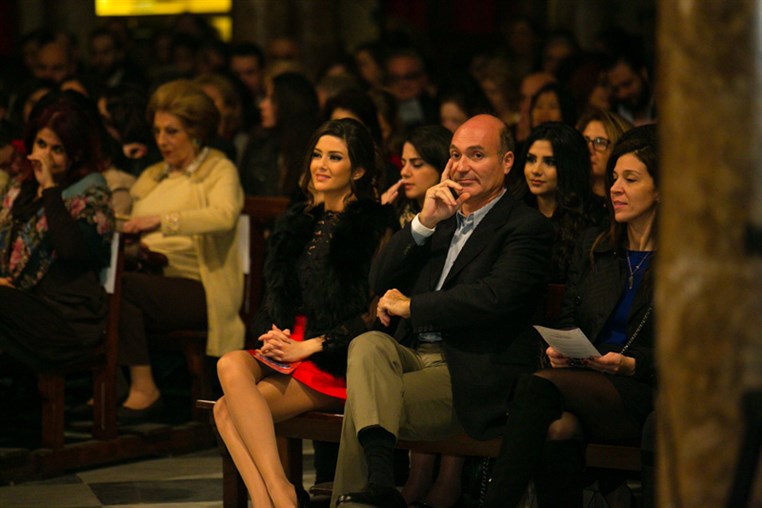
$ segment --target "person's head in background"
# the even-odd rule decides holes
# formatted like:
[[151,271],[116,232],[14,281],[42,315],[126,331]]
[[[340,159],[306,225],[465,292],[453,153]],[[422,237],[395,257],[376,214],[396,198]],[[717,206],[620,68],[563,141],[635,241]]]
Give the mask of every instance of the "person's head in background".
[[427,190],[440,181],[442,173],[450,157],[449,150],[452,137],[452,132],[441,126],[432,125],[416,128],[404,138],[401,160],[403,164],[400,174],[402,181],[401,189],[406,199],[417,202],[419,210],[423,202]]
[[427,92],[429,84],[427,72],[422,58],[417,52],[411,49],[405,49],[396,51],[389,55],[385,63],[386,77],[386,82],[389,89],[398,102],[402,102],[415,99]]
[[579,51],[579,46],[573,33],[567,30],[558,30],[548,34],[545,39],[542,50],[542,70],[550,74],[556,75],[560,63],[566,59],[575,56]]
[[560,121],[572,126],[575,124],[577,114],[575,106],[571,97],[562,87],[555,83],[549,83],[539,89],[531,101],[530,108],[530,124],[533,129],[546,122]]
[[241,126],[241,100],[233,83],[222,74],[203,74],[196,77],[194,82],[200,86],[204,92],[212,99],[220,114],[220,122],[218,130],[218,134],[225,139],[232,139]]
[[198,53],[196,72],[198,75],[205,74],[222,73],[227,72],[229,56],[229,46],[218,38],[203,40]]
[[[74,92],[61,92],[57,91],[46,96],[37,103],[30,114],[24,137],[25,148],[28,154],[48,154],[51,162],[51,172],[55,181],[65,187],[93,172],[99,172],[105,169],[105,161],[102,145],[103,135],[101,126],[93,105],[86,97]],[[22,172],[29,172],[21,178],[34,178],[31,164]]]
[[360,76],[368,88],[382,87],[385,80],[385,73],[384,64],[387,54],[386,48],[379,42],[369,42],[360,45],[355,49],[354,54],[355,65]]
[[537,208],[548,217],[552,217],[557,209],[575,209],[581,213],[585,208],[591,194],[590,177],[590,161],[585,142],[581,134],[568,124],[556,121],[544,123],[535,128],[527,139],[522,152],[519,163],[523,171],[525,188],[529,191],[525,196],[528,202]]
[[354,74],[341,72],[337,74],[325,74],[320,78],[315,86],[321,111],[325,112],[327,104],[331,99],[344,92],[350,90],[355,90],[359,89],[361,85],[359,80]]
[[503,24],[502,30],[505,35],[510,56],[519,66],[519,72],[523,74],[530,71],[535,64],[538,55],[542,37],[541,31],[537,25],[531,19],[524,17],[516,17],[510,16]]
[[442,80],[446,83],[440,90],[438,100],[440,107],[440,124],[453,133],[469,118],[482,113],[493,113],[493,109],[490,104],[478,82],[468,74],[460,74],[452,75],[449,79]]
[[36,54],[35,73],[35,77],[39,79],[43,79],[59,83],[66,77],[76,72],[76,61],[70,47],[63,41],[52,36],[40,42],[39,48]]
[[280,36],[270,40],[266,47],[266,55],[268,62],[280,60],[301,63],[301,50],[300,45],[296,38],[288,36]]
[[107,28],[97,28],[90,33],[89,40],[89,63],[90,67],[96,74],[102,78],[107,78],[123,64],[125,59],[125,53],[119,37]]
[[401,148],[401,141],[398,137],[402,130],[396,99],[390,92],[380,88],[376,88],[368,91],[368,95],[374,103],[378,112],[378,118],[382,136],[382,141],[381,148],[384,155],[388,158],[394,158]]
[[519,119],[516,125],[516,141],[520,143],[524,141],[528,136],[531,129],[531,121],[530,114],[532,99],[541,88],[547,84],[555,82],[555,76],[544,72],[535,72],[527,75],[521,80],[519,90]]
[[583,135],[589,150],[591,165],[591,180],[593,193],[600,197],[605,197],[607,193],[605,178],[608,161],[614,146],[622,135],[633,127],[630,122],[613,112],[596,109],[591,109],[580,117],[576,127]]
[[324,118],[327,120],[336,120],[344,118],[352,118],[360,122],[368,129],[377,145],[380,147],[382,142],[382,134],[380,125],[378,120],[379,116],[376,106],[372,99],[363,91],[355,88],[346,90],[337,95],[328,101],[324,109]]
[[181,32],[173,35],[171,49],[171,56],[172,66],[177,75],[187,78],[193,77],[196,71],[198,54],[200,47],[199,39],[186,33]]
[[510,127],[514,126],[518,121],[519,99],[519,79],[508,62],[502,58],[494,57],[487,60],[486,64],[478,76],[480,86],[491,105],[496,115]]
[[154,140],[170,170],[178,171],[187,168],[216,135],[220,116],[213,102],[198,85],[189,80],[179,79],[165,84],[156,89],[149,100],[146,117],[153,125]]
[[303,74],[294,72],[286,72],[276,76],[266,84],[266,95],[259,104],[262,120],[262,126],[266,128],[281,128],[295,127],[294,122],[300,122],[306,118],[317,119],[319,114],[319,106],[316,92],[314,86]]
[[615,104],[621,108],[619,112],[632,117],[634,123],[651,120],[648,109],[652,101],[652,90],[648,70],[641,52],[629,51],[614,55],[606,64],[606,76]]
[[250,91],[254,97],[258,97],[262,96],[264,92],[263,79],[265,63],[264,57],[264,53],[260,47],[253,43],[241,43],[232,47],[230,52],[229,69]]
[[97,108],[108,134],[120,144],[123,156],[126,160],[125,168],[129,167],[129,172],[136,176],[146,167],[158,161],[160,157],[156,149],[151,126],[145,114],[148,102],[148,97],[141,87],[129,84],[121,84],[104,90],[97,102]]

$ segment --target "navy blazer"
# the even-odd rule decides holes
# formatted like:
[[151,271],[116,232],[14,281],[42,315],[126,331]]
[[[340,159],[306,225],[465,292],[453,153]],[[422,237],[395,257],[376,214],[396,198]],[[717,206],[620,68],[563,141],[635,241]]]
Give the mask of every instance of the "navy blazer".
[[466,432],[477,439],[488,439],[500,435],[505,419],[505,402],[517,374],[535,370],[537,349],[526,330],[530,326],[534,308],[541,301],[545,290],[550,262],[550,252],[554,233],[550,221],[506,192],[481,221],[459,254],[439,291],[434,291],[441,274],[456,225],[456,217],[438,223],[435,234],[423,245],[418,246],[413,239],[409,225],[397,232],[373,263],[370,278],[372,289],[380,296],[393,287],[411,297],[411,318],[400,320],[394,335],[402,344],[415,348],[418,333],[435,331],[441,333],[452,382],[455,411]]

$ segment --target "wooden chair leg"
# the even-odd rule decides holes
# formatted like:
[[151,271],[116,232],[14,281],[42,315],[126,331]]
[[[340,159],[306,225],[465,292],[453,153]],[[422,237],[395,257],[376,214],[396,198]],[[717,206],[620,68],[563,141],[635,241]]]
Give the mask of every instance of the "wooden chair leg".
[[116,382],[115,375],[110,375],[105,371],[98,371],[94,373],[93,414],[93,438],[101,440],[107,440],[117,438],[116,397]]
[[41,413],[42,427],[41,444],[44,448],[48,448],[56,450],[64,447],[64,414],[65,378],[61,375],[43,373],[38,375],[38,388],[41,399],[42,409]]
[[223,508],[246,508],[248,504],[248,493],[242,478],[229,454],[223,452],[222,456],[223,464]]
[[[211,393],[210,382],[207,372],[206,361],[205,346],[194,342],[186,346],[185,355],[187,367],[191,381],[191,396],[193,401],[211,399]],[[203,411],[198,408],[194,404],[192,408],[192,416],[195,421],[203,421],[204,418]]]

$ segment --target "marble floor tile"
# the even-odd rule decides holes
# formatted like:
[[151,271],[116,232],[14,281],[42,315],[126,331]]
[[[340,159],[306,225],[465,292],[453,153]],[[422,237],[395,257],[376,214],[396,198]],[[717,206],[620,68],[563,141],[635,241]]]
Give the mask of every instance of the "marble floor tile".
[[92,483],[88,485],[102,505],[122,505],[148,503],[169,503],[176,504],[194,502],[207,502],[218,501],[222,499],[222,483],[217,479],[198,479],[194,480],[169,480],[126,482]]
[[145,481],[208,478],[222,478],[222,461],[218,451],[215,449],[194,454],[173,457],[159,458],[147,461],[134,462],[88,471],[78,473],[79,478],[86,483],[97,483],[121,481]]
[[0,507],[9,508],[81,508],[101,507],[102,503],[86,484],[28,484],[0,488]]

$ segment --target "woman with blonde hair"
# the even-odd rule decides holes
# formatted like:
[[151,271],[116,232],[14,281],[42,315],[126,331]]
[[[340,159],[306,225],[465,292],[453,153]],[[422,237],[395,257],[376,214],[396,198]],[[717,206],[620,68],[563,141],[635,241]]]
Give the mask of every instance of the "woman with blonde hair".
[[207,351],[208,356],[220,356],[243,345],[244,326],[238,315],[243,293],[243,273],[237,246],[237,223],[243,203],[243,194],[235,166],[221,153],[206,146],[218,130],[219,114],[213,102],[198,85],[186,80],[177,80],[159,87],[151,98],[148,107],[148,117],[163,161],[146,169],[130,191],[134,201],[131,219],[124,224],[124,231],[140,236],[139,262],[142,270],[125,274],[120,329],[120,362],[130,367],[130,391],[118,414],[123,421],[149,419],[161,412],[162,406],[159,390],[152,375],[146,337],[150,333],[186,329],[208,330]]
[[590,151],[592,192],[604,202],[606,194],[605,180],[607,163],[612,152],[613,147],[622,135],[633,127],[630,122],[617,114],[609,111],[597,109],[590,109],[580,117],[575,128],[582,133]]

